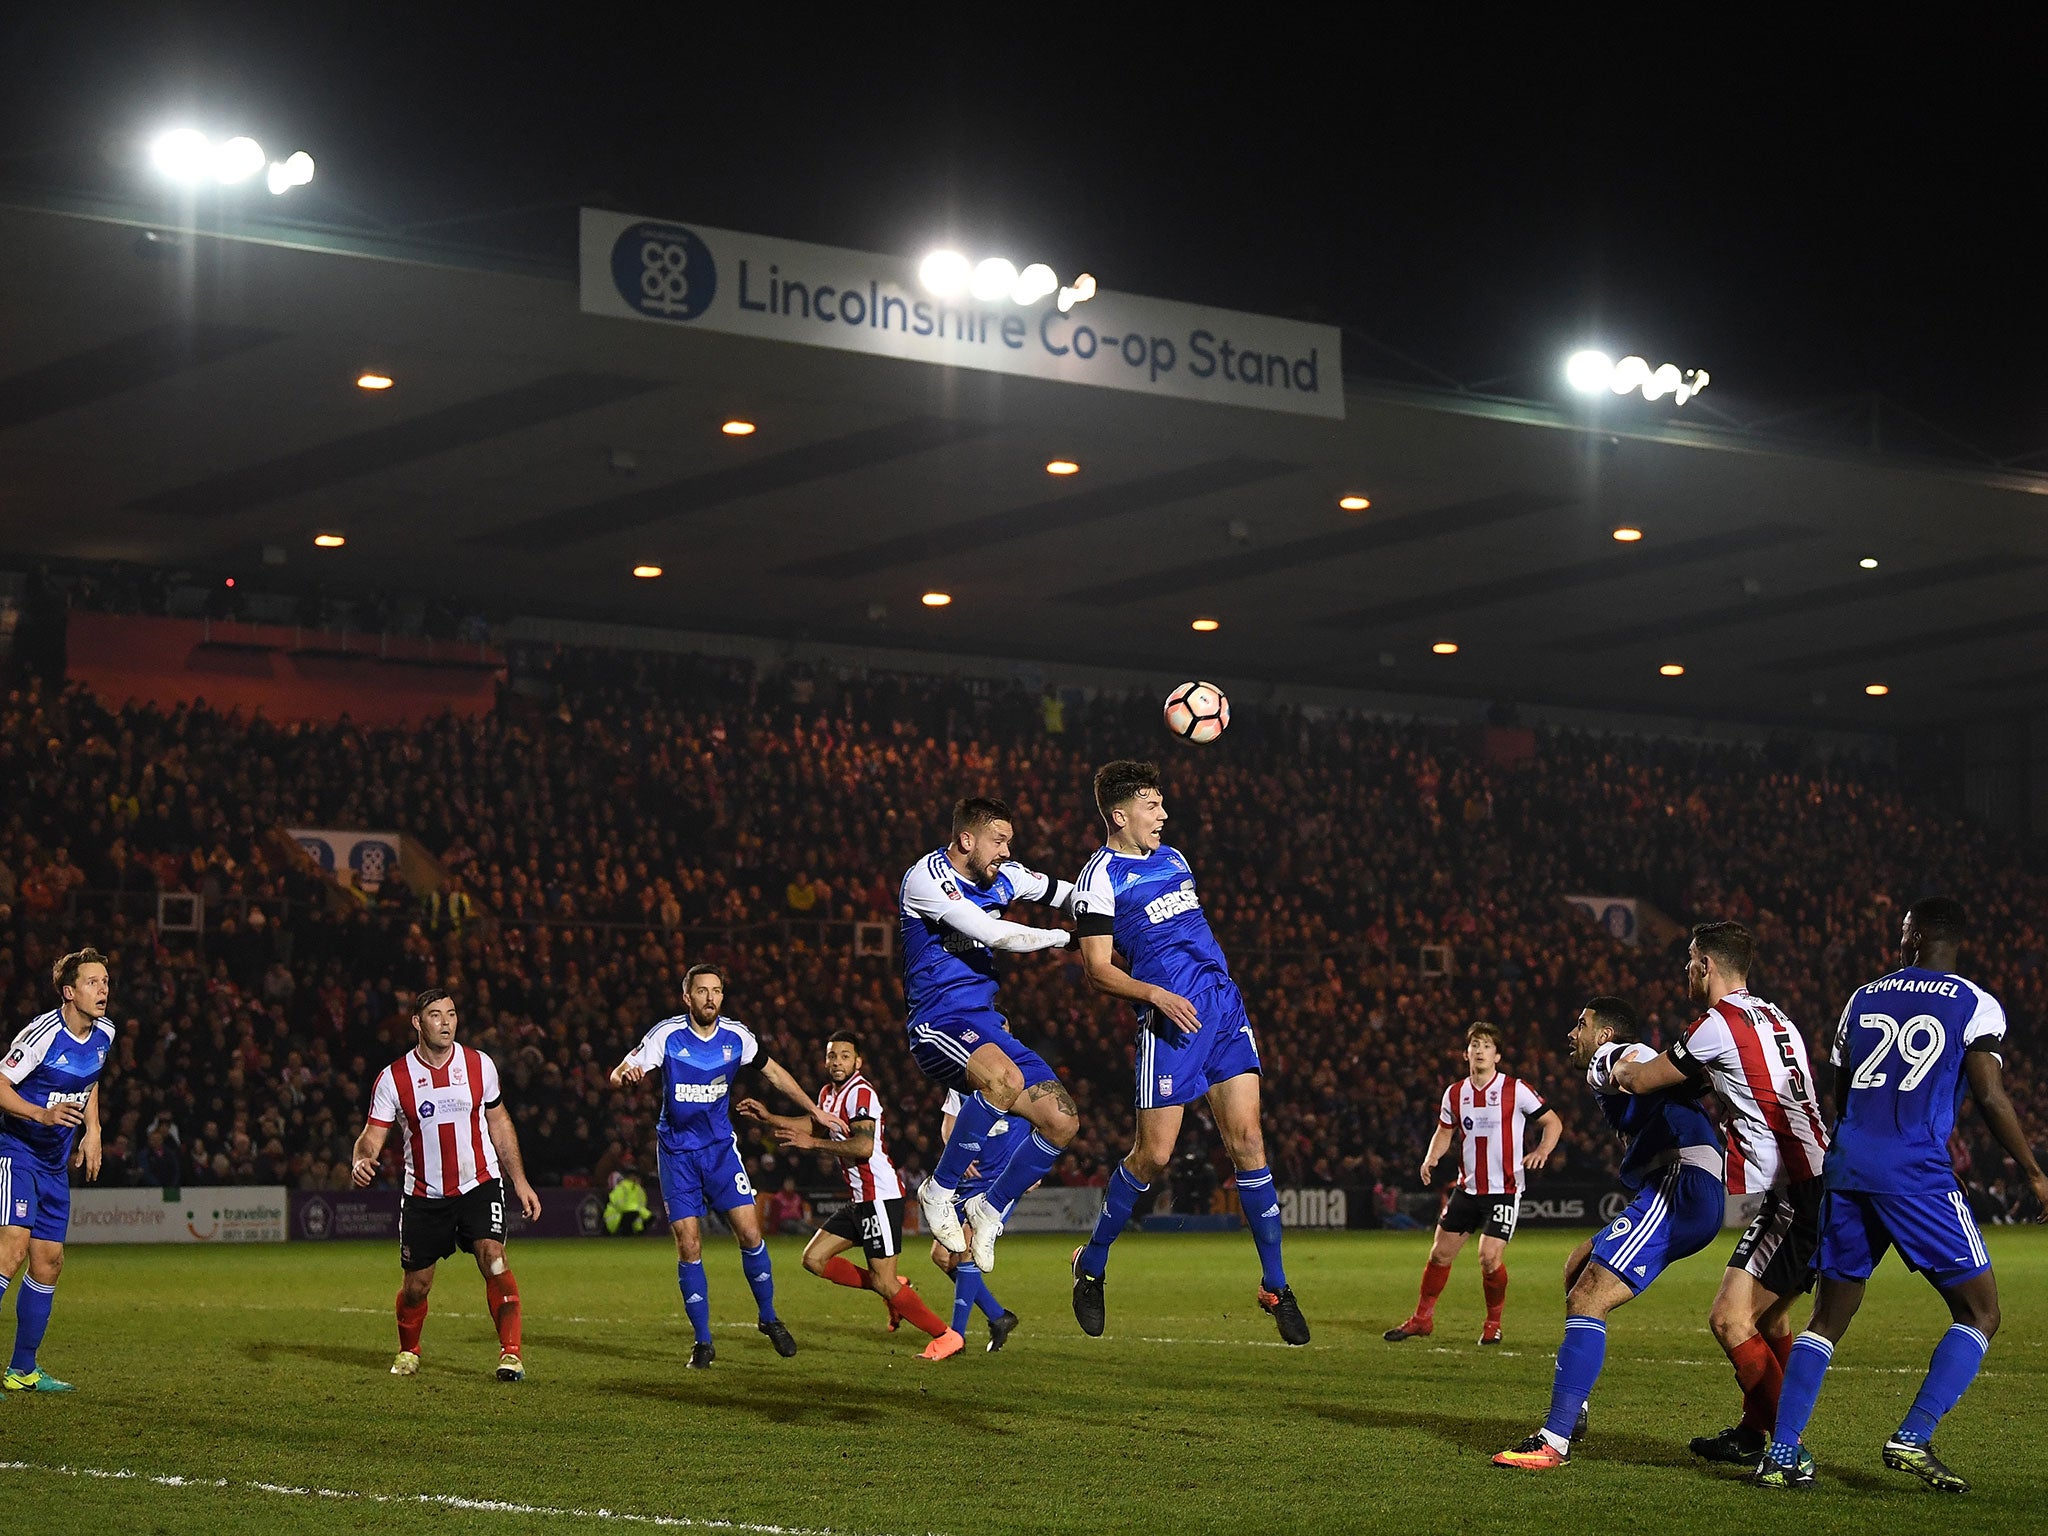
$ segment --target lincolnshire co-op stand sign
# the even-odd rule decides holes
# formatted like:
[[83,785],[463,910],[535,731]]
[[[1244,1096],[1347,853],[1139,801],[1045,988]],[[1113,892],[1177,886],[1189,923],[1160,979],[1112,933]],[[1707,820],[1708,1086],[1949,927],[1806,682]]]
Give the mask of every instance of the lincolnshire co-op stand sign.
[[1344,414],[1340,332],[1332,327],[1103,291],[1064,314],[1049,297],[1035,305],[935,299],[918,282],[917,261],[589,209],[581,210],[580,307],[585,312],[910,360],[1151,394],[1341,419]]

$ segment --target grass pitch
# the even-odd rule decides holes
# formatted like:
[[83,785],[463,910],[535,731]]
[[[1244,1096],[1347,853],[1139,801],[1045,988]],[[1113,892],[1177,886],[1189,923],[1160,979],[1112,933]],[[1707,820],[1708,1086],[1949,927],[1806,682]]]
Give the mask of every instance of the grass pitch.
[[[420,1377],[390,1378],[397,1255],[384,1243],[227,1249],[72,1248],[43,1362],[79,1391],[0,1402],[0,1500],[22,1528],[46,1531],[552,1531],[713,1525],[847,1533],[1572,1530],[1655,1519],[1660,1536],[1766,1529],[1858,1533],[1937,1521],[1944,1535],[2037,1528],[2048,1480],[2034,1454],[2048,1369],[2048,1232],[1991,1231],[2006,1317],[1985,1370],[1937,1441],[1976,1491],[1945,1497],[1881,1466],[1877,1448],[1905,1410],[1947,1316],[1930,1289],[1888,1260],[1830,1375],[1810,1434],[1823,1485],[1810,1495],[1766,1495],[1688,1456],[1685,1439],[1732,1421],[1739,1406],[1731,1372],[1703,1324],[1733,1233],[1615,1315],[1589,1441],[1569,1468],[1540,1476],[1493,1469],[1487,1457],[1531,1430],[1545,1410],[1562,1311],[1557,1274],[1575,1233],[1526,1232],[1513,1243],[1506,1347],[1475,1348],[1482,1307],[1475,1255],[1463,1256],[1431,1339],[1391,1347],[1378,1336],[1410,1311],[1427,1235],[1291,1233],[1290,1273],[1316,1336],[1309,1349],[1285,1350],[1252,1298],[1256,1273],[1245,1237],[1127,1236],[1110,1274],[1108,1337],[1084,1339],[1068,1309],[1067,1238],[1010,1237],[993,1283],[1024,1323],[1003,1355],[987,1356],[978,1322],[967,1355],[934,1366],[916,1358],[923,1336],[884,1333],[879,1301],[803,1274],[794,1241],[774,1244],[780,1307],[803,1349],[784,1362],[757,1333],[731,1244],[708,1251],[720,1360],[710,1373],[684,1373],[689,1343],[667,1242],[516,1242],[511,1252],[524,1297],[529,1381],[500,1386],[478,1278],[466,1259],[441,1266]],[[905,1269],[942,1314],[951,1290],[919,1257]]]

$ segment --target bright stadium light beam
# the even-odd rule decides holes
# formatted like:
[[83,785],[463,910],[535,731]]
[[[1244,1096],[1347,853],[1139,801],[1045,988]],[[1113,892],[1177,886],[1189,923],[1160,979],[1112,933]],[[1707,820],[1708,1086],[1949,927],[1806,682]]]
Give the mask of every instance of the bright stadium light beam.
[[974,268],[965,256],[957,251],[943,249],[929,253],[920,264],[919,277],[921,284],[936,297],[946,299],[957,297],[966,287]]
[[1680,406],[1707,388],[1711,375],[1703,368],[1683,369],[1669,361],[1652,367],[1643,356],[1629,355],[1616,360],[1598,349],[1582,349],[1571,354],[1565,361],[1564,372],[1567,384],[1580,394],[1593,395],[1609,392],[1619,396],[1637,393],[1651,402],[1667,397]]
[[150,144],[148,157],[159,173],[174,181],[193,184],[207,174],[213,150],[206,136],[195,129],[181,128],[159,134]]
[[1019,274],[1013,263],[1003,257],[988,257],[975,265],[967,288],[972,297],[983,302],[992,302],[1012,295],[1017,286]]
[[271,195],[282,195],[294,187],[309,184],[313,178],[315,168],[313,158],[306,151],[297,151],[281,162],[272,162],[268,168],[266,183]]
[[266,158],[260,143],[246,136],[236,136],[214,149],[211,169],[215,179],[224,185],[236,184],[247,180],[264,169]]

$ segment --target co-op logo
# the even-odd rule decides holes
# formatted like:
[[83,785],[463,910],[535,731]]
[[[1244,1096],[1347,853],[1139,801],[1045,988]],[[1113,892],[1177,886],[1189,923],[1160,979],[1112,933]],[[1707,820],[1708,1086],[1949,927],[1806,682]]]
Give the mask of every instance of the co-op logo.
[[702,239],[684,226],[645,220],[620,233],[612,250],[611,267],[616,290],[627,304],[649,317],[681,321],[694,319],[708,308],[716,292],[717,272],[712,254]]

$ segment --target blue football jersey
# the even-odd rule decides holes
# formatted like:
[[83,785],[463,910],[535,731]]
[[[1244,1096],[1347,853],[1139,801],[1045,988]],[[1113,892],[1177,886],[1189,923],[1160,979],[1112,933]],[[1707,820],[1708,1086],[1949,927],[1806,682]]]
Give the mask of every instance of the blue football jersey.
[[626,1059],[650,1074],[661,1072],[663,1105],[659,1134],[660,1145],[672,1152],[694,1151],[731,1142],[735,1136],[728,1109],[731,1083],[739,1068],[756,1060],[760,1053],[757,1038],[740,1022],[720,1016],[708,1038],[698,1032],[688,1014],[665,1019],[653,1027]]
[[2006,1033],[2006,1016],[1998,1000],[1962,976],[1907,967],[1866,984],[1851,997],[1839,1021],[1829,1058],[1838,1069],[1837,1092],[1842,1111],[1825,1166],[1830,1188],[1877,1193],[1946,1193],[1957,1186],[1947,1145],[1965,1089],[1964,1056],[1969,1049],[1998,1050]]
[[1053,879],[1010,860],[1000,866],[986,887],[967,882],[938,849],[907,870],[900,887],[900,949],[907,1008],[911,1019],[964,1016],[993,1010],[999,982],[993,951],[984,943],[945,923],[948,907],[967,902],[993,918],[1017,900],[1043,900],[1056,889]]
[[1111,919],[1115,945],[1127,959],[1132,977],[1191,998],[1230,978],[1228,964],[1203,913],[1191,869],[1179,850],[1163,845],[1145,857],[1130,856],[1103,846],[1084,866],[1072,901],[1077,918]]
[[[5,1058],[0,1058],[0,1072],[24,1100],[39,1107],[57,1103],[85,1104],[103,1071],[115,1037],[115,1028],[109,1019],[99,1018],[83,1040],[70,1032],[59,1008],[37,1018],[17,1036]],[[52,1169],[66,1166],[77,1128],[48,1126],[15,1115],[0,1116],[0,1129]]]
[[[1595,1100],[1608,1123],[1624,1140],[1627,1146],[1617,1175],[1630,1190],[1640,1189],[1677,1154],[1684,1161],[1715,1171],[1724,1157],[1722,1140],[1692,1087],[1682,1086],[1641,1095],[1595,1091]],[[1655,1059],[1648,1047],[1636,1047],[1636,1060]]]

